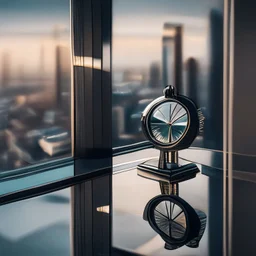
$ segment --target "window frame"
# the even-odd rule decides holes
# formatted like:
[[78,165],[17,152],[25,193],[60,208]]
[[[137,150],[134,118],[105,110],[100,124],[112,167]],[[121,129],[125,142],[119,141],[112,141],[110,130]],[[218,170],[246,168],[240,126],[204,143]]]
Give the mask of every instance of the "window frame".
[[[112,108],[111,64],[111,42],[112,20],[112,0],[70,0],[70,26],[71,30],[70,34],[71,50],[71,101],[72,155],[67,157],[62,157],[33,165],[2,172],[0,174],[0,183],[8,180],[12,180],[45,172],[67,166],[74,165],[74,175],[71,177],[67,177],[59,181],[55,181],[49,182],[57,187],[59,182],[76,179],[76,175],[85,179],[87,174],[95,171],[95,176],[105,170],[105,173],[109,173],[109,168],[112,168],[112,122],[111,118]],[[23,200],[21,191],[13,191],[13,195],[20,195],[17,200]],[[46,194],[48,184],[38,186],[35,182],[35,187],[41,187]],[[85,65],[86,58],[90,59],[90,65]],[[31,188],[24,188],[23,192],[27,191],[32,193]],[[11,196],[10,195],[0,195],[0,200],[4,200],[5,196]],[[97,165],[98,161],[102,161],[102,166]],[[89,169],[83,168],[87,165],[91,165]]]

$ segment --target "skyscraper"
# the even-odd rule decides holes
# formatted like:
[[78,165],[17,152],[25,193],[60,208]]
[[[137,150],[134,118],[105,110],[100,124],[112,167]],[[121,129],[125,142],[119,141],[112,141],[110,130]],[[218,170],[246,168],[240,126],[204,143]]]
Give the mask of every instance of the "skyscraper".
[[8,52],[4,52],[2,55],[2,82],[1,84],[2,88],[8,87],[8,86],[10,82],[10,70],[11,58],[9,53]]
[[182,90],[181,85],[182,87],[182,26],[177,24],[165,23],[163,28],[162,45],[162,57],[163,87],[167,86],[168,84],[175,85],[178,90]]

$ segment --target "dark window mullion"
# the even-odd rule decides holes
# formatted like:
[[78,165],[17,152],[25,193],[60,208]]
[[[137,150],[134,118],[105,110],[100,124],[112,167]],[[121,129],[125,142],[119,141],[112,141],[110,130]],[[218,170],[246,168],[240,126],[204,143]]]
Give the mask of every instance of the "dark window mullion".
[[101,148],[103,143],[102,138],[102,133],[103,125],[102,118],[104,110],[102,108],[102,85],[101,81],[102,72],[101,68],[102,50],[102,42],[101,31],[102,33],[101,24],[101,0],[92,0],[92,23],[93,31],[92,35],[93,47],[92,53],[93,65],[93,81],[92,86],[93,108],[93,146],[96,150]]

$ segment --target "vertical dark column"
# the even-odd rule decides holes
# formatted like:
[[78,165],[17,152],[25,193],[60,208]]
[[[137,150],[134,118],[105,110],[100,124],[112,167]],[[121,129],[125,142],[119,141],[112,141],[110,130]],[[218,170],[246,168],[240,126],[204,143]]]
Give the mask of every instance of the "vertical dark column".
[[107,256],[110,255],[111,245],[111,229],[110,214],[111,190],[111,186],[112,172],[110,174],[93,180],[92,194],[93,196],[93,251],[93,255],[103,255]]
[[93,231],[93,227],[92,218],[93,220],[92,205],[93,200],[92,195],[92,181],[88,181],[86,182],[72,187],[72,228],[71,232],[72,236],[71,246],[72,250],[72,256],[87,255],[93,255],[93,239],[92,235]]
[[232,202],[233,206],[232,213],[233,213],[232,228],[232,256],[245,255],[255,255],[256,249],[255,236],[256,224],[255,220],[256,212],[256,207],[255,203],[256,197],[256,185],[254,177],[255,176],[256,152],[256,134],[255,136],[256,126],[255,116],[256,74],[255,70],[256,62],[256,53],[255,49],[256,41],[256,15],[255,17],[256,2],[249,0],[234,0],[234,65],[233,118],[233,150],[236,154],[233,155],[233,171],[237,171],[242,177],[236,179],[235,172],[233,172],[233,198]]
[[101,19],[102,29],[102,47],[103,45],[102,52],[102,91],[101,89],[102,96],[101,101],[102,99],[102,109],[104,110],[104,114],[102,116],[103,125],[102,132],[102,137],[103,149],[110,150],[109,154],[110,154],[112,158],[112,79],[111,74],[112,70],[111,59],[111,47],[112,41],[111,43],[112,33],[112,0],[102,0],[102,10],[101,14],[102,20]]
[[72,3],[74,57],[73,55],[74,73],[75,112],[75,144],[74,151],[75,157],[88,159],[89,158],[102,158],[111,157],[112,152],[111,127],[111,115],[112,105],[111,98],[112,94],[111,89],[110,61],[111,39],[111,1],[96,0],[92,1],[88,0],[73,0]]
[[71,10],[73,42],[73,56],[74,86],[74,127],[74,157],[79,158],[84,158],[88,152],[88,150],[93,148],[93,138],[94,134],[93,129],[93,85],[92,81],[93,69],[92,64],[93,50],[92,34],[93,36],[92,13],[92,5],[91,0],[72,0],[72,10]]
[[248,0],[243,1],[239,0],[235,0],[235,12],[234,16],[235,20],[234,43],[234,95],[234,114],[233,118],[234,134],[233,144],[234,148],[234,152],[246,155],[256,155],[256,138],[255,133],[256,127],[255,114],[256,76],[255,70],[256,62],[256,53],[255,49],[256,41],[256,18],[255,14],[256,2]]
[[210,73],[208,100],[207,104],[209,116],[205,121],[205,145],[203,145],[207,148],[218,149],[222,149],[223,139],[223,80],[223,14],[217,9],[212,9],[210,13],[210,66],[209,73]]
[[92,36],[93,44],[93,66],[94,66],[93,70],[92,93],[93,115],[93,147],[94,151],[93,154],[98,154],[98,149],[102,150],[103,144],[103,123],[102,116],[103,118],[102,89],[102,38],[101,17],[102,9],[101,4],[102,0],[92,0],[92,22],[93,32]]
[[72,250],[73,256],[77,256],[110,255],[111,237],[111,225],[109,212],[101,209],[111,209],[112,167],[112,120],[111,115],[112,111],[111,66],[111,0],[72,0],[72,23],[73,45],[74,95],[74,146],[75,168],[75,176],[87,171],[93,171],[100,167],[106,167],[106,175],[75,186],[72,191]]
[[110,255],[111,241],[111,224],[110,220],[111,198],[111,185],[112,173],[108,174],[85,182],[74,186],[72,189],[72,230],[72,256],[79,256]]
[[210,232],[209,233],[209,256],[222,255],[223,241],[222,231],[223,229],[223,180],[222,175],[221,173],[217,173],[214,175],[210,175],[210,173],[214,171],[210,169],[209,173],[209,217],[208,215],[209,224],[208,222]]

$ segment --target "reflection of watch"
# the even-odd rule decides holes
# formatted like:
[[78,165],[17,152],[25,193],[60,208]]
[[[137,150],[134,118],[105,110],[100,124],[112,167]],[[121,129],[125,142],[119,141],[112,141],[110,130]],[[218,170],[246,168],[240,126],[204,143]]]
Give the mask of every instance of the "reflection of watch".
[[155,146],[161,150],[170,151],[175,151],[183,149],[189,147],[195,138],[198,134],[199,130],[199,124],[200,124],[196,105],[187,97],[175,94],[175,90],[173,86],[169,86],[164,90],[165,96],[160,97],[155,100],[148,105],[142,114],[141,123],[142,121],[142,129],[144,133],[148,140],[152,142]]
[[161,195],[153,198],[148,202],[144,210],[143,219],[148,221],[150,225],[162,238],[166,243],[165,248],[171,250],[176,249],[188,243],[192,240],[199,236],[201,225],[200,219],[195,211],[186,201],[181,198],[177,196],[171,195]]
[[153,198],[149,201],[145,207],[143,215],[143,219],[149,222],[150,226],[160,235],[165,242],[165,248],[169,250],[173,250],[185,245],[191,248],[197,248],[206,228],[206,221],[207,217],[205,213],[199,210],[195,209],[184,200],[178,196],[170,195],[160,195]]

